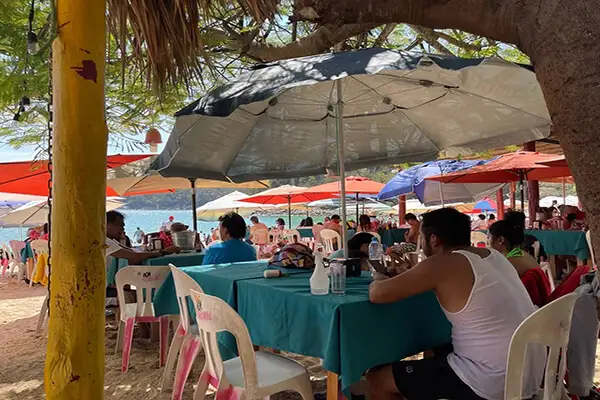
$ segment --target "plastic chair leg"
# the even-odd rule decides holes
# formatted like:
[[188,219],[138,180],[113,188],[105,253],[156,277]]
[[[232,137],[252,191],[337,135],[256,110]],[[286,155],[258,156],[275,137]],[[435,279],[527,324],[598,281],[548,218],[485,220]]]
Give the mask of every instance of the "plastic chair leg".
[[205,400],[206,396],[206,393],[208,389],[209,385],[212,385],[215,389],[219,387],[219,379],[216,377],[211,375],[206,365],[198,380],[196,390],[195,389],[193,400]]
[[194,361],[201,347],[201,340],[192,335],[188,335],[184,338],[179,357],[173,387],[172,400],[181,400],[182,398],[184,387],[192,367]]
[[160,353],[160,367],[162,367],[166,364],[168,346],[169,328],[169,316],[161,316],[159,324],[160,324],[160,345],[159,349]]
[[128,318],[125,323],[124,336],[124,342],[122,360],[122,372],[125,373],[127,372],[132,344],[135,319],[136,318]]
[[41,309],[40,314],[38,318],[38,321],[36,330],[36,334],[40,334],[41,333],[43,329],[43,325],[46,318],[48,312],[48,308],[49,296],[47,295],[44,300]]
[[115,355],[119,353],[118,352],[123,350],[124,335],[125,323],[118,318],[117,317],[117,321],[119,321],[119,324],[117,332],[117,336],[115,346]]
[[303,399],[304,400],[314,400],[314,396],[312,386],[310,382],[310,380],[308,376],[302,376],[304,377],[299,377],[298,376],[296,384],[297,383],[295,390],[300,394]]
[[161,383],[161,387],[163,391],[166,389],[177,360],[178,355],[182,345],[184,338],[186,334],[181,324],[175,331],[174,336],[171,343],[168,354],[166,364]]

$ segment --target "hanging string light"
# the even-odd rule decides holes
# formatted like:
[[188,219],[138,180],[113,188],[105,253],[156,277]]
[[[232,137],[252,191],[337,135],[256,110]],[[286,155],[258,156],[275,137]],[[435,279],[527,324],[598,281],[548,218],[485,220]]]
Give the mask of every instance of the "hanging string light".
[[29,14],[29,27],[27,35],[27,50],[29,54],[34,55],[38,53],[40,49],[37,34],[33,30],[33,23],[35,12],[35,0],[31,0],[31,6]]

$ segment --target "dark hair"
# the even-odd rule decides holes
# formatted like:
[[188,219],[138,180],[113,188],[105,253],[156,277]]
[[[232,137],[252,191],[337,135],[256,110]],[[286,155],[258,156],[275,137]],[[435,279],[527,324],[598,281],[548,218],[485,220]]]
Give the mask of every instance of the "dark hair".
[[494,214],[490,214],[489,216],[489,220],[495,220],[496,218]]
[[49,227],[48,223],[44,223],[43,228],[43,230],[44,234],[48,234],[49,232]]
[[239,239],[243,239],[246,234],[246,224],[243,217],[238,214],[234,212],[229,212],[219,217],[219,221],[223,227],[225,227],[232,238]]
[[250,219],[250,221],[254,223],[258,223],[259,221],[258,217],[256,216],[252,216]]
[[317,225],[323,226],[323,223],[322,222],[318,222]]
[[360,248],[362,245],[371,243],[374,236],[372,234],[365,232],[359,232],[354,235],[348,242],[348,250],[350,258],[357,258],[361,257]]
[[479,219],[483,220],[487,219],[486,218],[485,214],[479,214]]
[[106,216],[107,224],[111,224],[117,222],[118,219],[124,220],[125,218],[123,214],[117,211],[113,210],[106,212]]
[[428,241],[430,235],[435,234],[441,241],[443,246],[446,248],[458,246],[470,246],[471,242],[471,222],[469,217],[455,209],[451,208],[443,208],[423,214],[423,219],[421,225],[421,230]]
[[333,215],[332,215],[330,219],[333,220],[337,220],[335,219],[339,220],[341,219],[339,215],[335,214]]
[[301,227],[305,227],[306,225],[306,219],[302,219],[299,226]]
[[277,218],[276,220],[276,224],[279,225],[285,225],[285,221],[281,218]]
[[516,226],[521,226],[524,230],[525,226],[526,216],[525,216],[524,212],[512,210],[504,214],[504,221],[508,221],[509,225]]
[[521,246],[525,240],[525,236],[523,227],[520,223],[514,224],[509,220],[504,220],[496,222],[490,226],[489,231],[493,239],[504,237],[508,245],[508,249],[512,250],[513,248]]
[[308,217],[305,219],[305,223],[304,226],[307,227],[312,227],[314,224],[312,217]]
[[413,220],[418,221],[418,220],[415,214],[411,213],[407,213],[404,217],[405,222],[406,221]]
[[360,226],[363,230],[370,229],[371,225],[371,221],[369,216],[365,214],[363,214],[359,216],[359,224]]

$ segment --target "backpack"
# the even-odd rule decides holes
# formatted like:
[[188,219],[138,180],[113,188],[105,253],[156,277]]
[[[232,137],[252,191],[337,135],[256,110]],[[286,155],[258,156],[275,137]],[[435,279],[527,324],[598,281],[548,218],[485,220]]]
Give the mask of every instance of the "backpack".
[[287,268],[308,269],[315,269],[315,259],[312,250],[305,245],[300,243],[292,243],[285,246],[273,255],[269,260],[269,265],[274,266]]

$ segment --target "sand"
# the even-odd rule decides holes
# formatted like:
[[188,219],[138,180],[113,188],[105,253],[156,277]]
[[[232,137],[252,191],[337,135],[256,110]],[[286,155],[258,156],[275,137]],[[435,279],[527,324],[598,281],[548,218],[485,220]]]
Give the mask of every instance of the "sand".
[[[22,284],[10,283],[0,283],[0,400],[35,400],[44,398],[43,381],[45,350],[47,341],[45,332],[41,335],[36,335],[35,330],[41,305],[46,295],[46,289],[40,286],[30,288]],[[170,391],[161,392],[160,385],[163,370],[158,367],[158,348],[156,344],[151,344],[135,339],[130,359],[129,370],[126,374],[120,372],[121,356],[114,354],[115,339],[114,320],[108,318],[106,332],[106,357],[104,397],[108,399],[127,399],[131,400],[170,399]],[[290,354],[284,354],[299,361],[309,369],[315,392],[323,392],[325,388],[325,372],[317,359]],[[184,394],[185,399],[191,398],[193,391],[193,382],[199,374],[204,360],[201,354],[196,361]],[[286,392],[272,397],[276,400],[299,399],[298,394]],[[595,379],[597,385],[600,380],[600,351],[596,356],[597,373]]]

